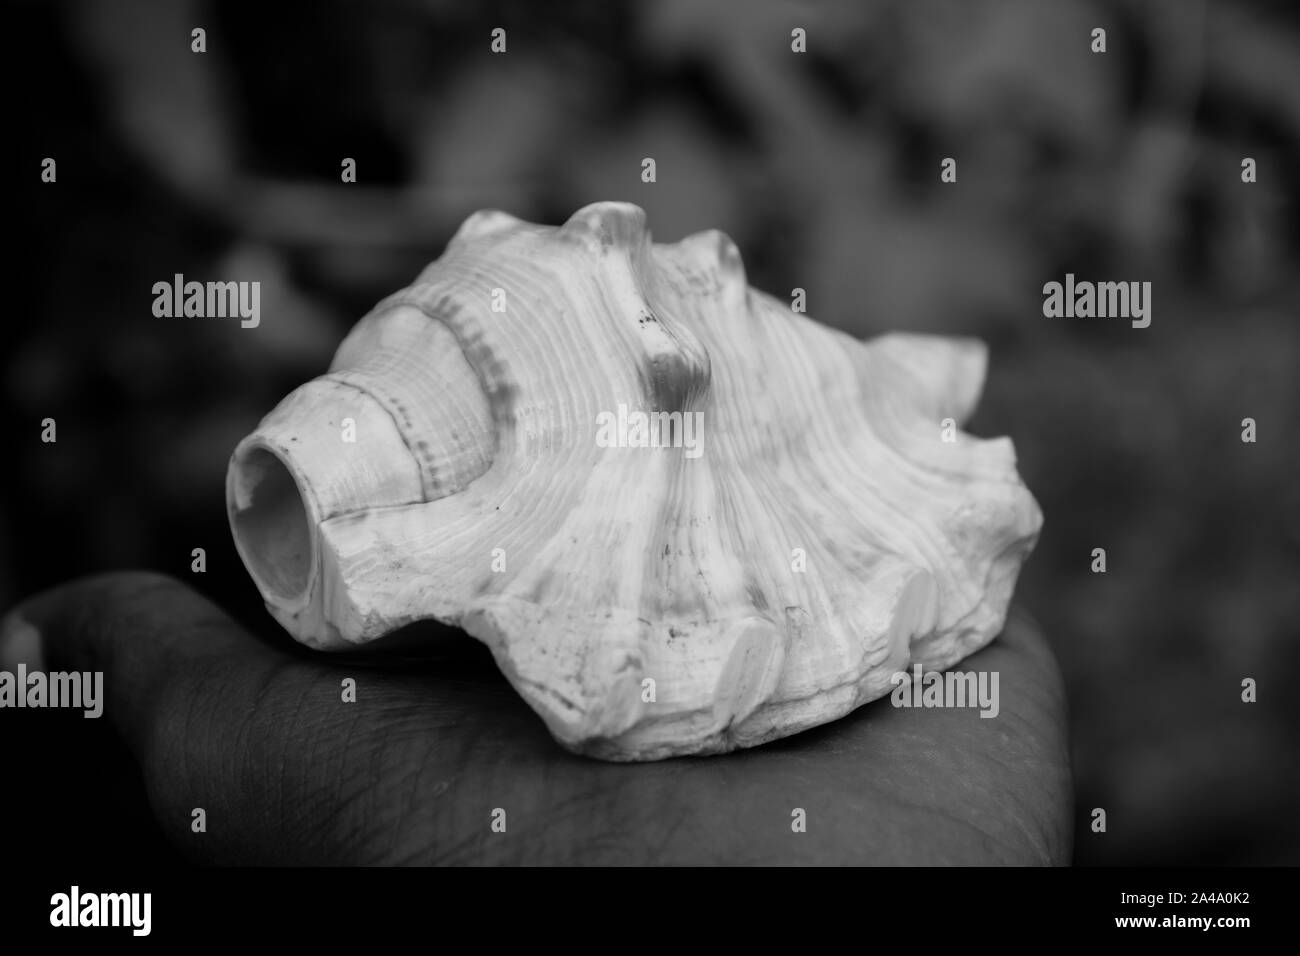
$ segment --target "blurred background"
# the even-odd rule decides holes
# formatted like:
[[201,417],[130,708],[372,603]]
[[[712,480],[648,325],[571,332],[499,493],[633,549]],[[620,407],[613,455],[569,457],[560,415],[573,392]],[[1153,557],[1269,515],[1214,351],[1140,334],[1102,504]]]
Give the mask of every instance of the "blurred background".
[[[436,256],[465,215],[484,206],[553,224],[596,199],[630,200],[645,208],[656,241],[720,227],[739,244],[751,283],[784,299],[801,286],[814,317],[862,336],[893,329],[978,335],[991,345],[990,379],[972,433],[1011,436],[1047,522],[1017,595],[1045,627],[1063,666],[1071,704],[1080,864],[1300,863],[1300,586],[1300,455],[1297,450],[1300,344],[1300,6],[1287,0],[893,0],[830,4],[684,0],[566,3],[323,0],[306,5],[172,0],[10,2],[3,5],[9,42],[25,78],[10,84],[10,313],[2,328],[5,511],[0,512],[0,608],[75,574],[142,566],[182,576],[261,633],[275,629],[233,549],[223,505],[225,464],[234,445],[290,388],[323,371],[349,325]],[[140,833],[148,816],[117,744],[106,738],[73,760],[45,748],[28,719],[4,747],[26,761],[35,835],[59,818],[78,820],[77,852],[167,858],[172,851]],[[1143,331],[1122,320],[1043,318],[1041,285],[1069,272],[1083,279],[1152,281],[1153,322]],[[152,283],[186,279],[260,280],[262,322],[154,318]],[[958,183],[939,183],[940,159],[958,159]],[[1242,678],[1259,681],[1259,704],[1240,702]],[[357,160],[358,184],[339,182],[343,156]],[[1090,808],[1107,809],[1107,833],[1089,831]],[[1107,549],[1108,573],[1090,573],[1092,548]],[[40,443],[42,418],[57,419],[57,444]],[[490,53],[490,30],[507,29],[507,53]],[[57,184],[40,183],[40,161],[57,159]],[[1258,443],[1240,442],[1242,418],[1257,419]],[[207,549],[207,573],[190,573],[192,548]],[[1107,29],[1107,53],[1090,52],[1090,30]],[[641,183],[641,158],[655,157],[658,182]],[[807,30],[807,54],[791,53],[793,28]],[[192,28],[206,29],[207,53],[191,53]],[[1245,156],[1257,160],[1258,183],[1240,181]]]

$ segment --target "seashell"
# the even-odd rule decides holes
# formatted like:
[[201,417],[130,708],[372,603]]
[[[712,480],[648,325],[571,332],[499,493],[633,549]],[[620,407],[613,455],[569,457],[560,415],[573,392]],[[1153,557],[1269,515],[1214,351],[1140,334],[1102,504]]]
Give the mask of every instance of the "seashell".
[[976,340],[894,333],[863,342],[813,321],[747,284],[737,247],[720,231],[703,232],[673,244],[652,244],[639,207],[604,202],[583,208],[559,228],[528,224],[496,211],[475,213],[412,285],[380,302],[344,339],[328,373],[291,392],[234,450],[226,485],[235,545],[274,616],[297,640],[319,648],[347,648],[424,618],[458,626],[487,645],[505,675],[566,748],[607,759],[644,760],[749,747],[829,721],[891,691],[891,676],[912,667],[947,669],[1000,632],[1019,569],[1037,539],[1042,513],[1017,474],[1010,439],[978,440],[955,429],[973,412],[985,375],[986,349]]

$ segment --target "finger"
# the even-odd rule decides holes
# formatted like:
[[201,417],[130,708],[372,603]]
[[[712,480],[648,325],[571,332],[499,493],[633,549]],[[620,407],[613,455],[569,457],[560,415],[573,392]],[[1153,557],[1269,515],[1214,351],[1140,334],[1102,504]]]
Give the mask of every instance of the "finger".
[[105,674],[103,710],[136,751],[145,750],[160,719],[171,717],[177,698],[226,668],[237,667],[241,674],[270,666],[275,657],[251,639],[219,609],[188,588],[164,576],[143,572],[124,572],[83,578],[27,599],[5,616],[0,632],[0,663],[10,670],[19,663],[45,671],[99,672]]
[[[235,859],[255,848],[293,841],[294,833],[282,831],[283,815],[268,811],[266,801],[279,797],[274,776],[261,769],[275,764],[274,747],[283,740],[277,728],[290,725],[284,713],[290,702],[277,692],[260,700],[263,689],[311,680],[314,668],[255,640],[213,604],[176,580],[144,571],[100,575],[71,582],[26,600],[6,616],[0,629],[0,664],[12,671],[18,663],[49,672],[102,673],[102,713],[120,734],[143,771],[150,799],[164,832],[186,853],[200,860]],[[193,831],[193,810],[201,808],[214,824],[205,834]]]

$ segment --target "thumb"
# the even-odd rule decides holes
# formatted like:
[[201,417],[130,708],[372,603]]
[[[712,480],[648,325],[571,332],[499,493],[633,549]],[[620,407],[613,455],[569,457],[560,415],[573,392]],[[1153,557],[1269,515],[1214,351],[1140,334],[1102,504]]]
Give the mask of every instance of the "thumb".
[[176,721],[160,721],[161,717],[173,715],[178,699],[194,700],[220,671],[238,671],[241,677],[277,666],[280,655],[256,641],[213,604],[177,580],[149,572],[121,572],[76,579],[23,601],[0,623],[0,665],[11,670],[24,663],[29,670],[103,673],[103,697],[95,703],[122,734],[137,757],[147,751],[161,722],[175,727]]
[[[119,733],[143,774],[156,818],[169,840],[199,859],[264,859],[269,849],[290,839],[281,814],[267,811],[283,796],[284,776],[268,771],[272,751],[291,730],[290,712],[303,700],[303,688],[326,677],[311,665],[256,640],[215,605],[179,581],[150,572],[118,572],[74,580],[21,602],[0,624],[0,668],[14,672],[21,663],[31,671],[102,674],[101,691],[93,704]],[[191,827],[193,809],[202,807],[208,817],[232,819],[238,810],[239,827],[215,828],[209,839],[196,842]]]

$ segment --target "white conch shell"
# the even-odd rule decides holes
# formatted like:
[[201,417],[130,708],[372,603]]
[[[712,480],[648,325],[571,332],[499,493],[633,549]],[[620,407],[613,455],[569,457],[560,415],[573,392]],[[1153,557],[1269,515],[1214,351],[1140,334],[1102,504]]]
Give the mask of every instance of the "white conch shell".
[[[1017,475],[1009,439],[977,440],[955,429],[973,411],[985,374],[985,348],[974,340],[891,333],[865,343],[814,322],[747,285],[737,248],[722,232],[703,232],[671,245],[651,244],[639,207],[605,202],[584,208],[560,228],[531,225],[497,212],[474,214],[413,285],[381,302],[343,341],[329,373],[294,391],[236,448],[228,475],[228,503],[236,545],[273,614],[296,639],[323,649],[356,645],[423,618],[457,625],[489,646],[503,672],[565,747],[608,759],[651,759],[753,746],[831,720],[891,690],[890,676],[913,665],[946,669],[999,633],[1019,569],[1037,538],[1042,514]],[[652,447],[617,428],[639,412],[699,413],[694,437],[681,419],[670,435],[681,447]]]

